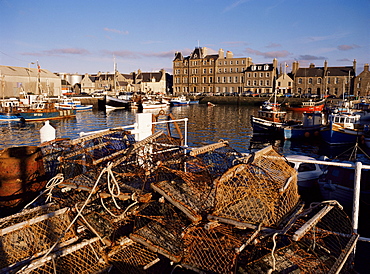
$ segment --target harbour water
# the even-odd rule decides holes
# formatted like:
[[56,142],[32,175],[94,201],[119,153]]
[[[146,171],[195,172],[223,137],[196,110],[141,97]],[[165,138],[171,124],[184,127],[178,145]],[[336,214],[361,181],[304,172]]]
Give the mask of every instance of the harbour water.
[[[231,147],[240,152],[252,152],[271,144],[283,155],[299,154],[318,158],[325,155],[332,159],[338,156],[342,160],[347,160],[353,151],[347,147],[330,147],[322,143],[319,139],[300,141],[287,141],[259,136],[254,136],[250,123],[250,115],[257,115],[258,107],[227,105],[218,105],[211,107],[202,104],[168,108],[165,112],[171,112],[175,119],[188,118],[188,146],[195,147],[217,142],[221,139],[228,141]],[[135,122],[136,111],[118,110],[107,112],[94,110],[86,112],[77,113],[76,118],[50,121],[51,125],[56,128],[56,137],[73,139],[79,137],[80,132],[86,132],[130,125]],[[0,149],[16,146],[27,145],[38,145],[40,141],[40,130],[44,123],[39,121],[31,123],[0,123]],[[366,255],[370,248],[363,247],[364,243],[359,243],[356,258],[358,271],[364,274],[363,269],[370,269],[370,263],[366,259]],[[364,237],[370,237],[370,229],[367,224],[361,225],[360,219],[360,235]],[[359,150],[356,158],[365,164],[370,165],[370,160]],[[296,113],[289,113],[291,119],[300,119],[302,114]],[[159,110],[149,110],[154,114],[158,114]],[[364,150],[368,155],[370,151]]]

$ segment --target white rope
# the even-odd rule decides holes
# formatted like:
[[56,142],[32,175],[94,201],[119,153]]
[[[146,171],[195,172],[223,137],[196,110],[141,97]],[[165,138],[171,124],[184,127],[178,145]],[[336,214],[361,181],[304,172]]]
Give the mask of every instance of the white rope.
[[50,202],[52,198],[52,194],[54,187],[55,187],[64,181],[64,176],[62,173],[58,173],[58,174],[48,181],[48,182],[45,187],[45,190],[41,192],[38,196],[25,206],[24,207],[23,209],[25,209],[35,202],[37,199],[45,193],[48,192],[46,195],[47,195],[46,204],[50,199]]
[[[119,197],[120,193],[121,194],[119,185],[115,177],[111,168],[111,166],[110,164],[107,168],[107,175],[108,189],[113,201],[115,205],[118,209],[121,209],[117,203],[115,198]],[[111,177],[112,179],[113,183],[113,187],[110,179]],[[116,194],[115,192],[116,190]]]
[[271,254],[272,256],[273,264],[272,269],[270,269],[266,272],[269,274],[273,273],[272,272],[276,270],[275,262],[275,258],[274,254],[276,247],[276,237],[278,234],[279,233],[275,233],[272,238],[274,244],[273,247]]

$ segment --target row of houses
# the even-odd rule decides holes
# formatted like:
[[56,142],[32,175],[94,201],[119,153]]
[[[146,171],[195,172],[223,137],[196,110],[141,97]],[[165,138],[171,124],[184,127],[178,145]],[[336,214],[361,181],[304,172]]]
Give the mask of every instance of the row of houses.
[[142,72],[141,70],[127,74],[122,74],[117,71],[114,73],[103,73],[79,75],[80,74],[57,73],[53,73],[46,69],[36,68],[31,68],[8,66],[0,66],[0,97],[5,98],[18,97],[24,94],[41,94],[49,96],[57,96],[73,94],[88,94],[105,93],[116,94],[122,92],[141,92],[149,94],[168,94],[172,92],[172,76],[163,69],[156,72]]
[[26,93],[39,94],[43,93],[52,96],[59,96],[63,94],[76,93],[92,94],[104,92],[116,94],[122,92],[141,92],[149,94],[161,94],[186,95],[192,93],[217,93],[242,94],[248,92],[260,94],[277,92],[281,94],[291,94],[300,95],[309,94],[318,96],[331,95],[339,96],[343,95],[370,96],[370,79],[369,64],[365,64],[362,72],[356,75],[356,59],[351,66],[330,67],[326,60],[321,68],[312,64],[307,68],[300,67],[299,61],[293,62],[291,72],[286,72],[288,68],[286,64],[279,64],[276,58],[270,63],[255,64],[250,57],[235,57],[231,51],[224,52],[222,48],[215,54],[208,54],[207,47],[196,47],[189,56],[185,56],[180,52],[176,52],[173,62],[173,76],[162,69],[156,72],[144,72],[140,71],[123,74],[117,71],[111,73],[83,74],[53,73],[45,69],[8,66],[0,66],[1,97],[16,97]]
[[308,94],[320,96],[329,95],[341,96],[345,94],[359,96],[368,96],[370,91],[370,78],[369,65],[365,64],[364,69],[360,74],[356,76],[356,60],[354,60],[352,66],[334,67],[329,67],[326,60],[323,67],[316,67],[313,63],[307,68],[301,68],[298,61],[293,62],[291,72],[287,74],[287,64],[279,65],[276,58],[270,63],[255,64],[250,57],[234,57],[231,51],[225,53],[223,49],[220,49],[217,54],[208,54],[208,49],[205,47],[196,47],[189,56],[183,56],[181,52],[176,52],[173,62],[173,90],[175,95],[194,93],[220,93],[239,94],[247,92],[260,93],[271,93],[276,91],[282,94],[295,94],[299,95]]

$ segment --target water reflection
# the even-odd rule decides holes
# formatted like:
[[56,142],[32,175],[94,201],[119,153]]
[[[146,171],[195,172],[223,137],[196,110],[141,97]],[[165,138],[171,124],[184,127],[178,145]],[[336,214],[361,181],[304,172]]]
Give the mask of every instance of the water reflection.
[[[285,155],[290,154],[301,154],[313,157],[317,157],[325,155],[331,158],[342,153],[346,148],[339,147],[331,147],[324,144],[319,140],[301,141],[287,141],[259,136],[254,136],[250,123],[250,116],[257,114],[259,107],[227,105],[218,105],[213,107],[209,107],[203,103],[199,105],[193,105],[167,108],[164,112],[173,114],[175,119],[188,118],[188,146],[200,146],[212,143],[217,142],[221,139],[227,140],[232,147],[241,152],[252,152],[272,144],[279,152]],[[75,119],[54,120],[49,122],[56,128],[57,138],[77,138],[80,132],[86,132],[134,124],[137,111],[115,110],[106,112],[105,111],[92,111],[78,113]],[[6,123],[0,124],[0,148],[23,145],[38,145],[40,141],[39,130],[43,125],[42,121],[24,124],[14,123]],[[288,119],[301,119],[302,113],[288,112]],[[365,163],[370,163],[359,150],[359,159]],[[143,110],[147,113],[158,114],[159,110]],[[184,129],[184,123],[179,123],[180,128]],[[170,130],[175,133],[174,127]],[[164,126],[162,130],[166,130]]]

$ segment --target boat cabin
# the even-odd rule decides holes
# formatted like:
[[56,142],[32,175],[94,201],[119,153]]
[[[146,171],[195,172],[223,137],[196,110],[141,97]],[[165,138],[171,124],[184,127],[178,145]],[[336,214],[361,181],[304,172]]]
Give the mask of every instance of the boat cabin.
[[337,124],[342,126],[345,128],[350,129],[354,129],[355,127],[355,125],[359,124],[359,121],[361,117],[361,115],[345,114],[333,114],[329,116],[329,120],[334,124]]
[[259,118],[274,122],[280,122],[285,121],[286,116],[286,112],[282,111],[262,111],[262,110],[258,112],[258,118]]

